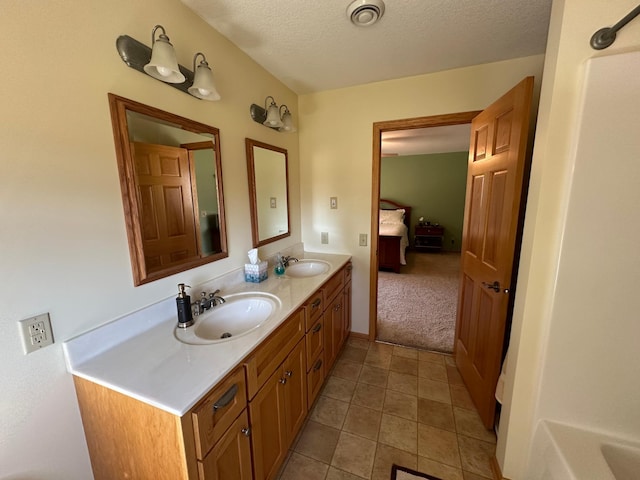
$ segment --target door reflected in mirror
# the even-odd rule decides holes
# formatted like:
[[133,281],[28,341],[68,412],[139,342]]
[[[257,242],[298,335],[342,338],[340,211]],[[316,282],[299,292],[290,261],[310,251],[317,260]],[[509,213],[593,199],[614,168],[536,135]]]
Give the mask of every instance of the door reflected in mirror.
[[114,95],[109,93],[111,110],[134,281],[136,286],[217,260],[228,256],[226,241],[225,217],[218,129]]
[[288,159],[287,150],[247,138],[245,142],[246,146],[252,227],[253,246],[258,247],[286,237],[290,235],[288,188]]

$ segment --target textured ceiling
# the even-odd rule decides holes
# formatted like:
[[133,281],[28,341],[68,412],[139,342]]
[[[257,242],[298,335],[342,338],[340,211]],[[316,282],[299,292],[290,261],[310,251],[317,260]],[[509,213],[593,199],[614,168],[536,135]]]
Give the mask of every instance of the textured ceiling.
[[[302,94],[422,74],[543,53],[545,48],[551,0],[386,0],[386,12],[378,24],[368,27],[355,27],[347,18],[346,9],[351,0],[181,0],[190,8],[267,70],[297,93]],[[215,56],[213,52],[207,55],[215,69]]]

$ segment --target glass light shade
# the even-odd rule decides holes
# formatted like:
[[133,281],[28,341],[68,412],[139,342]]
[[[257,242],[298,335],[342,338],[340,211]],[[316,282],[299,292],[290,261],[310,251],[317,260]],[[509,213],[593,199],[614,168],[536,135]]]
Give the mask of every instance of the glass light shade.
[[208,65],[206,61],[202,61],[195,70],[194,82],[192,86],[188,88],[188,92],[192,95],[203,100],[215,101],[220,100],[220,96],[216,89],[213,78],[212,70]]
[[275,102],[272,102],[267,111],[267,115],[266,119],[263,124],[269,127],[276,128],[282,127],[283,125],[279,114],[279,110]]
[[296,132],[296,129],[294,125],[293,126],[292,116],[290,112],[287,108],[282,116],[282,121],[283,125],[278,129],[280,130],[278,131],[291,133]]
[[184,75],[180,72],[174,49],[166,35],[162,34],[153,43],[151,59],[149,63],[144,66],[144,71],[149,75],[157,79],[167,83],[183,83],[185,79]]

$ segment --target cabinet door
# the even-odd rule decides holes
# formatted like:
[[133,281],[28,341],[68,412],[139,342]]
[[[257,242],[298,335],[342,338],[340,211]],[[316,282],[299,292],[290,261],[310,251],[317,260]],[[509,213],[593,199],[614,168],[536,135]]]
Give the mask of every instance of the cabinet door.
[[281,384],[284,391],[284,414],[287,437],[287,448],[294,439],[298,431],[304,422],[307,412],[306,360],[305,342],[302,339],[292,351],[284,362],[282,367],[283,377],[286,383]]
[[202,462],[198,462],[199,480],[225,480],[229,479],[240,480],[252,480],[252,475],[248,417],[245,409],[241,414],[223,435]]
[[307,371],[313,367],[314,361],[322,351],[324,347],[324,324],[323,317],[321,314],[316,322],[305,336],[306,348],[306,367]]
[[284,391],[282,381],[282,369],[278,367],[249,404],[249,411],[252,431],[251,442],[253,456],[254,476],[255,480],[269,480],[275,478],[287,452],[287,440],[284,415]]
[[351,281],[345,284],[344,293],[344,300],[343,304],[344,316],[344,321],[343,342],[347,338],[351,330]]
[[325,351],[326,373],[330,370],[336,358],[342,344],[343,331],[344,311],[343,305],[344,299],[342,294],[339,294],[329,305],[325,311],[324,315],[325,327]]

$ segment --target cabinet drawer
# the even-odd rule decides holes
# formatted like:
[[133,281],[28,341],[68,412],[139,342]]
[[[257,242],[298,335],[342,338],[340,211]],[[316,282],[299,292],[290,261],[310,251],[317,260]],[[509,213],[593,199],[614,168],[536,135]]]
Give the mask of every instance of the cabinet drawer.
[[314,324],[321,315],[324,309],[323,300],[323,296],[322,289],[319,289],[305,304],[306,331],[309,331]]
[[271,375],[282,362],[297,343],[304,336],[305,314],[304,309],[299,309],[296,313],[292,314],[270,337],[259,345],[251,356],[246,360],[244,364],[247,374],[247,388],[248,398],[252,399],[264,383],[268,380]]
[[246,405],[246,389],[243,368],[238,368],[220,383],[196,406],[192,412],[197,458],[202,460],[221,436],[234,421]]
[[321,352],[312,364],[307,376],[307,391],[308,409],[310,410],[314,402],[322,387],[325,376],[325,365],[323,352]]
[[344,285],[344,270],[340,270],[339,272],[335,274],[332,278],[325,283],[323,287],[323,301],[325,308],[336,296],[342,289]]
[[223,435],[203,461],[198,461],[198,468],[199,480],[224,480],[228,478],[236,480],[252,480],[252,474],[248,416],[245,409]]
[[324,343],[324,334],[323,330],[324,326],[323,316],[321,315],[320,317],[308,332],[305,337],[306,343],[306,371],[308,371],[312,368],[314,359],[322,352]]

